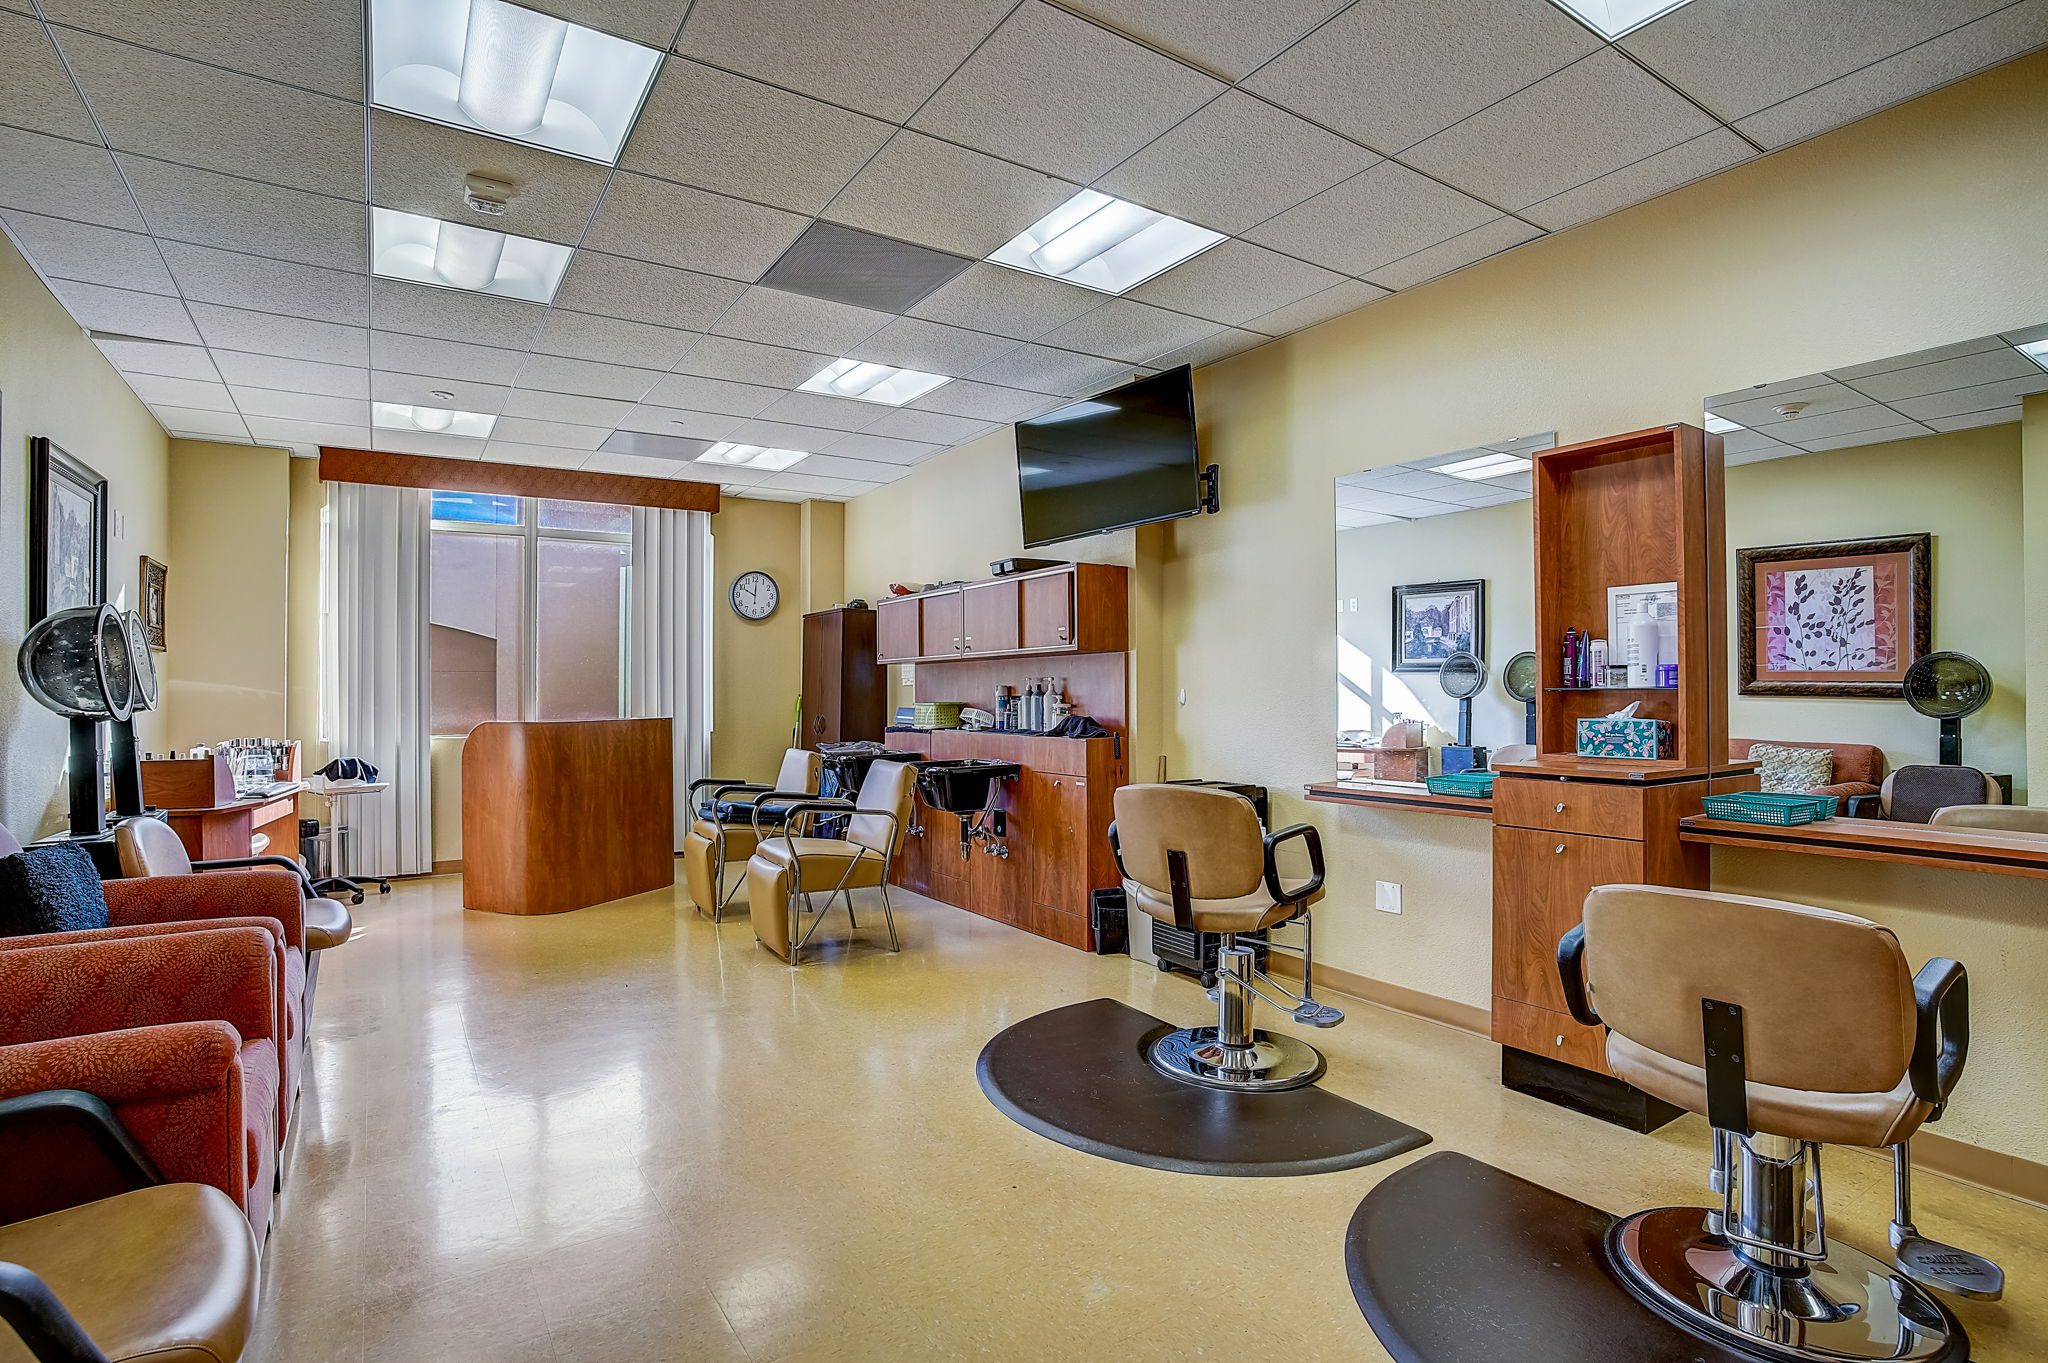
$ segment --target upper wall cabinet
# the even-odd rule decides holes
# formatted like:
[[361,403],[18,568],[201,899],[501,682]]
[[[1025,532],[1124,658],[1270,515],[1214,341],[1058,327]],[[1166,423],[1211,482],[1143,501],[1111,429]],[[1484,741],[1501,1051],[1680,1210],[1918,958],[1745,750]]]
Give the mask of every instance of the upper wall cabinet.
[[916,595],[886,599],[878,606],[877,651],[881,662],[921,662],[1066,653],[1123,652],[1128,646],[1128,570],[1120,566],[1082,563],[1001,578],[942,587]]

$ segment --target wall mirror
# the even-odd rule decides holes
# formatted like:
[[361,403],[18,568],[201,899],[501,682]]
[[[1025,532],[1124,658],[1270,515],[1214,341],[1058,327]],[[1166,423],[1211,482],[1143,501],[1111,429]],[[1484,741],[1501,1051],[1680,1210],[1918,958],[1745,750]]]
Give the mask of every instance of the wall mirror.
[[1732,756],[1756,761],[1764,790],[1838,796],[1838,814],[1926,823],[1938,808],[1967,804],[2048,802],[2048,695],[2030,708],[2030,691],[2048,685],[2048,328],[2039,326],[1715,395],[1706,399],[1706,426],[1724,439],[1728,717]]
[[1553,431],[1340,476],[1335,485],[1337,666],[1336,779],[1416,784],[1430,776],[1513,757],[1526,736],[1526,704],[1507,688],[1519,681],[1525,696],[1534,685],[1527,663],[1511,666],[1516,656],[1533,649],[1531,454],[1555,446]]

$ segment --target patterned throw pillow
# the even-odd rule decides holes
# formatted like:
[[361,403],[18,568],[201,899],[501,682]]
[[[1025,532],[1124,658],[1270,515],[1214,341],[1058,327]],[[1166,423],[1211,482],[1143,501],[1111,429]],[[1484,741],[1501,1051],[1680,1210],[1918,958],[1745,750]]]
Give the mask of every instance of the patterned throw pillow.
[[31,848],[0,858],[0,937],[103,928],[109,925],[109,912],[95,864],[85,848],[67,842]]
[[1833,749],[1795,747],[1757,742],[1750,749],[1748,759],[1757,763],[1761,791],[1769,793],[1803,794],[1831,783],[1834,760]]

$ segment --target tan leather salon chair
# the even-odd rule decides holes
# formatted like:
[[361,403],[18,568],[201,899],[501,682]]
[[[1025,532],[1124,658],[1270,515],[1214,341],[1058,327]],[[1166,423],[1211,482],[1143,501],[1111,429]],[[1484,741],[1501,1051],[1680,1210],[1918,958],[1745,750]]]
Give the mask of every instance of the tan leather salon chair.
[[[1113,795],[1115,820],[1109,832],[1130,906],[1183,931],[1221,935],[1217,972],[1220,1009],[1217,1025],[1170,1031],[1152,1044],[1147,1057],[1159,1071],[1187,1083],[1246,1092],[1284,1090],[1312,1083],[1326,1068],[1320,1051],[1293,1037],[1265,1032],[1252,1027],[1253,999],[1260,996],[1277,1006],[1302,1005],[1296,1017],[1324,1027],[1342,1021],[1342,1012],[1297,996],[1259,969],[1253,947],[1240,944],[1237,936],[1302,917],[1322,896],[1324,867],[1318,831],[1304,823],[1266,834],[1251,802],[1235,792],[1194,786],[1153,784],[1121,786]],[[1297,838],[1304,844],[1312,867],[1309,877],[1282,877],[1275,862],[1278,849]]]
[[773,785],[767,786],[723,778],[704,778],[692,783],[687,797],[695,813],[684,847],[685,883],[698,912],[720,922],[725,906],[744,878],[726,883],[726,869],[735,862],[745,863],[757,846],[754,818],[754,801],[765,794],[815,796],[820,788],[821,758],[817,752],[800,748],[786,749]]
[[1936,811],[1930,819],[1931,825],[1980,831],[1999,831],[2048,836],[2048,806],[1994,804],[1951,805]]
[[[1560,976],[1574,1018],[1607,1028],[1606,1059],[1614,1075],[1659,1098],[1706,1116],[1715,1135],[1711,1187],[1723,1195],[1720,1208],[1661,1208],[1618,1220],[1606,1241],[1611,1264],[1636,1298],[1687,1328],[1762,1358],[1789,1360],[1931,1360],[1967,1357],[1956,1321],[1924,1288],[1995,1298],[2004,1278],[1991,1262],[1921,1237],[1911,1222],[1909,1140],[1924,1122],[1938,1119],[1963,1070],[1968,1040],[1967,975],[1954,960],[1933,959],[1915,976],[1890,930],[1855,916],[1791,903],[1662,887],[1614,884],[1593,889],[1582,920],[1558,945]],[[1891,1149],[1895,1169],[1894,1266],[1828,1236],[1818,1156],[1823,1143]]]
[[[891,951],[900,950],[887,883],[903,833],[911,817],[916,768],[910,763],[878,761],[870,766],[855,800],[762,796],[757,805],[756,818],[784,817],[781,828],[756,825],[756,848],[747,865],[748,907],[758,941],[794,966],[800,963],[802,950],[839,897],[844,895],[850,924],[856,927],[851,891],[868,888],[879,889]],[[834,837],[805,835],[827,820],[844,825]],[[827,896],[821,909],[813,897],[821,892]]]

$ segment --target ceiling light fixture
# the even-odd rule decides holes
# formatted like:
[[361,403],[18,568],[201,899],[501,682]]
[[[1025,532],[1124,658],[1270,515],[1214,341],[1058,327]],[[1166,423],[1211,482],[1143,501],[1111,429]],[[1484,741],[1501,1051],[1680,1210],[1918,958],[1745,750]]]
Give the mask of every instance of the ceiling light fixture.
[[1436,467],[1435,472],[1470,481],[1481,481],[1495,479],[1528,471],[1533,465],[1529,459],[1502,453],[1489,451],[1483,455]]
[[951,381],[951,377],[850,359],[839,359],[799,386],[799,391],[822,394],[893,406],[899,406],[922,396]]
[[1744,429],[1740,424],[1713,413],[1706,413],[1704,428],[1708,433],[1723,434]]
[[2016,348],[2043,368],[2048,370],[2048,337],[2040,340],[2019,344]]
[[990,262],[1068,282],[1117,296],[1224,240],[1224,235],[1092,190],[1081,191],[988,257]]
[[1617,39],[1686,4],[1690,0],[1553,0],[1562,8],[1608,39]]
[[733,442],[719,442],[698,456],[696,462],[706,462],[765,471],[778,471],[786,469],[809,456],[808,452]]
[[379,428],[404,431],[411,430],[478,439],[489,438],[497,419],[496,415],[449,409],[374,401],[372,405],[373,425]]
[[401,113],[608,164],[616,161],[662,58],[656,50],[501,0],[371,0],[372,103]]
[[571,247],[373,206],[373,273],[426,285],[475,291],[544,304],[552,300],[571,255]]

